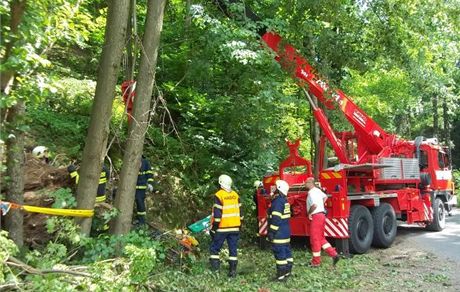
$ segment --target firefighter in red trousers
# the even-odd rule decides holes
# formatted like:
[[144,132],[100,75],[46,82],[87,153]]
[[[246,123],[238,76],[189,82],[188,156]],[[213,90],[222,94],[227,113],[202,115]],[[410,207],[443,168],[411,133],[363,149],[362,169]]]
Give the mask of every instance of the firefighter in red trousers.
[[238,194],[232,190],[232,179],[227,175],[221,175],[218,180],[219,181],[220,189],[215,195],[211,221],[212,227],[210,233],[212,238],[212,242],[210,248],[210,260],[211,270],[217,272],[220,267],[220,262],[219,253],[226,239],[229,249],[229,256],[228,260],[229,264],[229,271],[228,276],[233,278],[236,277],[237,261],[237,252],[240,228],[243,220],[243,215],[240,200]]
[[274,254],[276,262],[276,276],[275,280],[284,281],[291,273],[293,264],[293,260],[290,245],[290,225],[289,221],[291,216],[290,205],[287,200],[287,195],[289,188],[289,186],[287,182],[283,180],[276,180],[276,189],[272,196],[271,195],[272,200],[270,209],[268,211],[269,224],[268,239],[272,244],[272,250]]
[[324,205],[327,199],[327,195],[315,186],[314,178],[309,177],[306,182],[306,187],[308,191],[307,206],[308,217],[310,221],[310,243],[313,256],[309,266],[314,267],[319,267],[321,263],[321,249],[324,249],[329,256],[333,258],[333,266],[336,265],[340,258],[336,251],[325,238],[325,227],[326,213]]

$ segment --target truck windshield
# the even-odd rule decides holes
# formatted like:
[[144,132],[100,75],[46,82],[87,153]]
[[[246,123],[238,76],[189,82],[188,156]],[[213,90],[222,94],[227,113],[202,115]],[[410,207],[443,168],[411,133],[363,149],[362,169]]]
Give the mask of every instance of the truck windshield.
[[449,166],[449,161],[448,157],[446,153],[440,151],[438,154],[438,162],[439,166],[441,169],[448,168]]

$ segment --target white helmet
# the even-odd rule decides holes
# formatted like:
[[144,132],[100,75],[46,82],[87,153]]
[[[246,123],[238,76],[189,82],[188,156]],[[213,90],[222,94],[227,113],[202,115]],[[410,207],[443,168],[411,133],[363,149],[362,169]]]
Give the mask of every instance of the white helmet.
[[257,188],[264,186],[263,185],[262,181],[256,180],[254,183],[254,187]]
[[289,186],[287,182],[283,180],[277,180],[276,183],[276,187],[278,191],[284,195],[287,195],[289,190]]
[[48,148],[44,146],[38,146],[33,149],[32,153],[35,157],[40,159],[41,158],[45,157],[45,155],[48,150]]
[[227,175],[223,174],[224,175],[220,175],[218,181],[219,181],[219,185],[225,190],[230,192],[231,191],[232,181],[231,177]]

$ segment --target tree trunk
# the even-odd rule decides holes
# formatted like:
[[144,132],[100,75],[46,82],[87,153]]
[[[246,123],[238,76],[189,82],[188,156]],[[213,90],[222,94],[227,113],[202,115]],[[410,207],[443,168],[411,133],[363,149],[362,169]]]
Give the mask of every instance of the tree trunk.
[[138,174],[145,136],[148,127],[149,113],[154,81],[160,37],[163,23],[163,16],[166,0],[149,0],[148,4],[143,45],[138,78],[136,96],[133,107],[133,120],[130,125],[127,145],[120,176],[120,181],[115,202],[115,206],[120,212],[113,225],[112,234],[124,234],[130,231],[134,199],[134,193]]
[[[23,203],[24,182],[24,155],[23,151],[24,147],[24,133],[22,128],[25,112],[25,103],[23,99],[18,99],[16,104],[8,109],[8,113],[6,119],[10,129],[6,144],[7,148],[7,163],[8,191],[6,195],[6,200],[10,202],[21,204]],[[11,13],[9,40],[5,45],[5,51],[2,61],[2,65],[6,63],[11,56],[18,34],[19,27],[26,8],[27,0],[13,0],[10,5]],[[23,216],[22,211],[11,209],[5,218],[5,225],[10,237],[19,247],[23,247]],[[7,68],[0,75],[1,95],[8,95],[13,86],[16,72]],[[1,111],[3,115],[7,111]],[[2,122],[4,117],[1,116]]]
[[437,138],[438,138],[439,134],[439,125],[438,106],[438,97],[437,95],[433,95],[432,99],[433,113],[433,136]]
[[126,49],[126,56],[127,58],[125,72],[125,80],[134,80],[134,71],[137,55],[136,45],[137,39],[137,28],[136,5],[136,0],[130,0],[130,10],[128,20],[126,39],[127,48]]
[[[8,186],[8,190],[6,196],[6,200],[13,203],[23,204],[24,182],[24,139],[25,135],[22,129],[23,117],[25,113],[25,105],[23,99],[18,99],[17,104],[10,108],[7,121],[12,129],[7,140],[7,175],[9,179]],[[20,247],[23,245],[23,215],[21,210],[11,209],[6,216],[6,228],[9,233],[10,238]]]
[[[105,38],[97,80],[95,96],[91,114],[91,118],[82,160],[80,171],[80,180],[77,189],[77,205],[79,209],[94,209],[96,193],[109,132],[109,126],[118,73],[120,68],[120,63],[125,42],[130,0],[121,0],[115,1],[109,1]],[[82,234],[89,235],[91,226],[91,218],[85,218],[76,220],[81,226],[81,230]]]
[[[13,0],[10,5],[11,10],[10,31],[8,35],[10,36],[9,41],[5,45],[5,51],[2,63],[4,63],[10,58],[15,42],[18,37],[17,33],[18,33],[19,24],[21,23],[22,17],[25,11],[26,5],[27,0]],[[0,74],[1,93],[8,94],[13,84],[15,73],[12,69],[7,69]]]

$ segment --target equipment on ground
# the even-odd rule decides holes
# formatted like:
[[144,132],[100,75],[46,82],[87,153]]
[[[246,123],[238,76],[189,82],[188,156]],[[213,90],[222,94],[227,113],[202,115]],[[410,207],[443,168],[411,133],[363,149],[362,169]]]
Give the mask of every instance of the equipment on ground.
[[208,216],[186,227],[193,233],[197,233],[207,230],[205,229],[209,229],[211,220],[211,215]]

